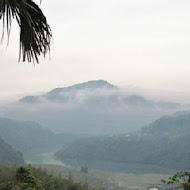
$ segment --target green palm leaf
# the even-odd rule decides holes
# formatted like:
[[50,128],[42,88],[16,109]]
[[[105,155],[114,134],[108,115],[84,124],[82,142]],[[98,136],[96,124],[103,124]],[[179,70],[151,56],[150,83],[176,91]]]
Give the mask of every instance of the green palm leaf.
[[40,8],[31,0],[0,0],[0,19],[2,19],[3,23],[3,32],[2,39],[4,36],[4,31],[5,27],[9,38],[11,26],[12,17],[16,19],[20,28],[20,41],[19,56],[19,60],[23,59],[22,60],[23,62],[27,60],[29,62],[33,61],[38,63],[39,62],[38,57],[42,54],[43,54],[45,58],[46,53],[50,51],[50,44],[52,36],[51,28],[50,27],[47,22],[46,18]]

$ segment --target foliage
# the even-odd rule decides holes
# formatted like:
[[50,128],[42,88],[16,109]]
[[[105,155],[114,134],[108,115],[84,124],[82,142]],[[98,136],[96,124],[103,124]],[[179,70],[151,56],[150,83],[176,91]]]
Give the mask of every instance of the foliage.
[[30,168],[25,167],[21,166],[16,171],[15,180],[11,181],[7,181],[1,184],[0,185],[0,190],[43,190],[43,188],[41,182],[36,179],[31,172]]
[[[100,162],[115,163],[122,163],[138,165],[157,166],[162,167],[164,172],[165,169],[172,170],[179,170],[190,169],[190,159],[189,161],[190,153],[190,148],[189,150],[190,142],[190,135],[185,135],[185,136],[173,138],[166,138],[138,139],[138,137],[135,139],[130,139],[126,137],[120,137],[114,138],[110,137],[98,138],[89,138],[79,140],[66,147],[59,151],[55,153],[55,158],[64,162],[65,163],[72,164],[72,160],[82,164],[84,164],[84,162],[88,163],[88,167],[94,167],[94,163]],[[98,166],[94,168],[99,168]],[[68,161],[71,160],[71,162]]]
[[[173,175],[173,176],[168,179],[170,180],[162,180],[163,183],[169,185],[173,185],[175,186],[170,188],[166,188],[164,189],[171,190],[175,190],[179,189],[188,190],[190,189],[190,172],[177,172],[177,173]],[[160,187],[159,189],[161,189]]]
[[143,128],[141,132],[145,135],[148,135],[153,136],[151,135],[159,136],[163,136],[167,137],[168,136],[179,136],[187,134],[187,133],[190,134],[190,113],[188,112],[180,112],[170,116],[164,116],[152,123],[144,127]]
[[[46,18],[40,8],[31,0],[1,0],[0,3],[0,17],[3,21],[3,28],[5,28],[6,27],[9,38],[10,33],[12,18],[16,19],[20,28],[20,47],[19,60],[22,58],[23,63],[26,59],[30,62],[35,60],[38,64],[38,56],[42,54],[45,56],[46,54],[50,49],[50,43],[52,35],[50,27],[47,22]],[[3,34],[4,36],[4,31]]]
[[61,175],[57,176],[48,175],[46,171],[39,168],[36,169],[29,165],[27,166],[23,166],[19,167],[15,166],[0,166],[0,190],[88,190],[89,188],[87,183],[77,183],[73,182],[72,178],[68,179],[66,179],[60,176]]
[[84,166],[83,165],[80,169],[81,172],[84,173],[88,174],[88,167]]
[[[180,171],[190,169],[190,114],[188,113],[178,114],[168,117],[164,117],[156,121],[150,125],[137,132],[133,134],[125,135],[109,136],[89,138],[79,140],[73,143],[67,147],[57,152],[55,155],[56,158],[66,163],[71,164],[76,162],[81,164],[77,166],[82,166],[84,160],[87,164],[88,162],[88,167],[98,168],[102,167],[102,163],[126,164],[125,167],[129,166],[129,164],[140,166],[147,166],[147,168],[150,166],[156,166],[161,167],[161,172],[165,172],[167,168],[170,171]],[[124,169],[119,166],[117,171],[121,171],[120,168]],[[95,163],[99,162],[98,165]]]

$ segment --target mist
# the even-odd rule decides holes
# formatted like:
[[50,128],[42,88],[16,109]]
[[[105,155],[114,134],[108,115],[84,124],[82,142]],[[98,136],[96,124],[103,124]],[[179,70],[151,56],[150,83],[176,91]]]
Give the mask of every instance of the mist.
[[[188,105],[182,105],[176,102],[166,101],[167,99],[154,94],[152,91],[145,91],[144,89],[132,88],[118,88],[114,86],[111,88],[98,88],[94,87],[89,89],[85,88],[77,89],[77,85],[72,87],[67,87],[59,90],[55,89],[39,96],[27,96],[15,102],[2,107],[0,111],[1,116],[17,119],[26,120],[32,120],[36,121],[55,132],[61,132],[68,133],[97,135],[98,134],[118,134],[127,133],[138,130],[142,127],[165,115],[169,115],[179,111],[188,109]],[[99,80],[95,83],[99,84]],[[144,97],[141,95],[147,95]]]

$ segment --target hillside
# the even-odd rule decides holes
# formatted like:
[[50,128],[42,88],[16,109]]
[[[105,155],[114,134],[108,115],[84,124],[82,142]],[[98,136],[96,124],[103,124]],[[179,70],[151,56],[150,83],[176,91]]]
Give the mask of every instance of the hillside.
[[68,101],[70,98],[74,98],[68,96],[68,93],[76,93],[77,91],[90,90],[95,90],[99,89],[99,90],[103,89],[110,90],[116,90],[117,88],[117,87],[111,84],[106,81],[102,80],[98,80],[96,81],[90,81],[82,83],[67,87],[60,88],[56,88],[45,94],[40,96],[27,96],[19,100],[20,102],[29,103],[37,103],[41,101],[43,99],[54,101]]
[[175,170],[186,170],[190,169],[190,135],[189,114],[184,114],[180,115],[175,115],[168,117],[164,117],[145,127],[140,131],[136,133],[129,135],[124,135],[108,137],[98,137],[82,139],[75,142],[71,145],[59,151],[54,156],[65,163],[69,163],[75,165],[81,165],[86,162],[88,166],[94,168],[98,168],[102,167],[102,165],[106,166],[106,164],[110,163],[110,168],[106,167],[109,169],[111,168],[117,170],[137,172],[147,172],[148,168],[156,172],[171,172]]
[[68,134],[56,134],[45,128],[35,122],[25,121],[14,120],[5,118],[0,118],[0,138],[9,143],[16,150],[23,153],[24,158],[31,161],[36,159],[37,155],[40,154],[48,152],[54,152],[56,151],[65,145],[72,142],[77,139],[79,138],[79,136]]
[[180,112],[171,116],[166,116],[162,117],[154,122],[142,128],[141,133],[145,135],[158,136],[179,136],[183,135],[190,134],[190,113],[188,112],[182,113],[184,112]]
[[18,152],[15,151],[11,146],[1,139],[0,140],[0,164],[23,164],[24,162],[23,157],[22,159],[22,154]]
[[56,133],[60,133],[60,132],[72,134],[105,135],[115,135],[123,133],[128,133],[139,129],[143,126],[148,124],[166,114],[170,114],[182,109],[183,106],[174,102],[164,102],[148,99],[138,94],[131,94],[125,89],[119,88],[109,82],[102,80],[96,80],[70,86],[52,89],[51,91],[37,96],[27,96],[14,103],[4,107],[1,112],[4,117],[12,118],[22,120],[33,120],[48,128]]

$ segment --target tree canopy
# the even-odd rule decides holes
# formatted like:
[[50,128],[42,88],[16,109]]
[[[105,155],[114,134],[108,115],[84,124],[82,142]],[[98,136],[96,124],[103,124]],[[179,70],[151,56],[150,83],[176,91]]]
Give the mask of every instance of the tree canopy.
[[[189,190],[190,188],[190,172],[177,172],[177,173],[170,177],[169,180],[162,180],[163,183],[168,185],[172,185],[172,187],[167,187],[163,190],[179,190],[177,189],[181,190],[181,189],[185,190]],[[160,188],[158,189],[162,190],[164,189]]]
[[23,62],[27,60],[29,62],[33,61],[39,63],[39,57],[41,54],[45,56],[50,50],[50,44],[52,36],[51,28],[50,27],[47,22],[46,18],[39,6],[31,0],[1,0],[0,3],[0,20],[2,20],[3,24],[3,30],[2,39],[4,38],[5,28],[9,39],[9,37],[11,28],[12,19],[16,19],[18,24],[20,28],[20,40],[19,57],[19,61],[22,60]]

